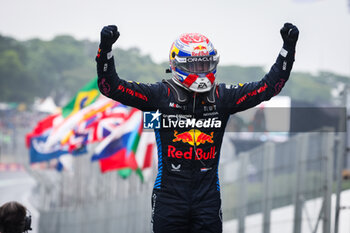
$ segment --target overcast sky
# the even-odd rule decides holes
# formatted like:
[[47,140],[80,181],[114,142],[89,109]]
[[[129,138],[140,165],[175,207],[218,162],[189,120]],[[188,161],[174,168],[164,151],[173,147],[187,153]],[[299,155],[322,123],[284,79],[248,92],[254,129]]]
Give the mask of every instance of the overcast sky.
[[174,1],[164,0],[55,0],[0,0],[0,34],[13,37],[22,40],[38,37],[44,39],[51,39],[56,35],[69,34],[79,39],[99,40],[99,34],[102,27],[109,24],[115,24],[120,28],[121,36],[116,45],[122,48],[139,47],[143,54],[149,54],[156,62],[167,61],[171,43],[178,35],[185,32],[200,32],[208,37],[220,53],[220,64],[232,64],[248,66],[257,65],[269,68],[273,63],[281,47],[282,43],[279,31],[285,21],[292,22],[300,28],[300,34],[294,70],[312,72],[323,70],[331,71],[350,76],[350,13],[348,0],[210,0],[178,0]]

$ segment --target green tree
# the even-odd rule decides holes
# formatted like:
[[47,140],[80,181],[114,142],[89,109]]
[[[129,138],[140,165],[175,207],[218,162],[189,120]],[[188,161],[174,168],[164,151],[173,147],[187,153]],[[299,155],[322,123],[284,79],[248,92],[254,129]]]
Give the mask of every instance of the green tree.
[[[12,38],[0,36],[0,101],[32,103],[35,97],[42,97],[53,96],[56,102],[62,105],[76,93],[83,85],[96,76],[96,69],[95,58],[99,43],[86,40],[81,41],[67,35],[58,36],[51,40],[45,41],[38,39],[33,39],[25,41],[18,41]],[[290,79],[280,94],[291,96],[292,99],[316,103],[333,103],[332,91],[341,84],[349,84],[350,78],[327,72],[321,72],[316,75],[292,71]],[[138,48],[122,49],[118,47],[113,53],[115,54],[116,69],[120,77],[124,79],[148,83],[152,83],[166,79],[171,78],[171,74],[166,74],[165,69],[169,67],[168,61],[158,64],[153,61],[149,55],[143,55]],[[267,72],[261,67],[245,67],[230,65],[232,66],[218,66],[217,81],[229,84],[245,83],[260,80]]]

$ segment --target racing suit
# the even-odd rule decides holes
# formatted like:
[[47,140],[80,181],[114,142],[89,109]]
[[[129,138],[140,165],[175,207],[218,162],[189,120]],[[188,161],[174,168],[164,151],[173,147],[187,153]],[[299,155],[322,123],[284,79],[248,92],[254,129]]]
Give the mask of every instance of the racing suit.
[[102,94],[117,101],[144,111],[158,111],[162,114],[160,118],[161,129],[154,129],[158,152],[158,174],[156,178],[152,196],[152,220],[154,232],[222,232],[222,224],[220,190],[218,174],[218,167],[220,155],[220,150],[225,128],[229,115],[252,107],[278,94],[288,79],[291,71],[295,52],[282,49],[275,63],[270,70],[260,81],[234,85],[216,84],[209,92],[203,93],[190,92],[177,85],[171,80],[166,80],[152,84],[144,84],[121,79],[115,71],[114,60],[110,53],[104,53],[99,50],[97,57],[98,86]]

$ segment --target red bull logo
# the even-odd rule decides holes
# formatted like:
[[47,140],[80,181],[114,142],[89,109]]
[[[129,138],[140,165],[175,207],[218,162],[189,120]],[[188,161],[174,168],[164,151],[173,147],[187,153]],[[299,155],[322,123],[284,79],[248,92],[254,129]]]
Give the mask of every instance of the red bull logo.
[[[168,152],[167,156],[169,157],[181,159],[187,159],[191,160],[192,159],[193,151],[194,150],[193,147],[191,147],[186,151],[177,150],[175,146],[168,145]],[[215,154],[216,154],[215,150],[215,146],[211,147],[210,147],[209,151],[204,151],[203,149],[199,148],[196,149],[196,153],[195,160],[202,160],[215,159]]]
[[196,50],[207,50],[206,46],[198,45],[200,46],[197,46],[193,49]]
[[194,47],[192,52],[191,55],[194,56],[208,56],[209,54],[209,53],[206,46],[201,45],[197,45],[199,46]]
[[198,145],[206,143],[213,143],[213,133],[215,132],[211,132],[210,135],[202,132],[201,131],[196,129],[193,129],[182,133],[178,133],[175,129],[174,133],[174,137],[173,142],[178,142],[182,141],[183,143],[187,143],[193,146],[194,145],[198,146]]

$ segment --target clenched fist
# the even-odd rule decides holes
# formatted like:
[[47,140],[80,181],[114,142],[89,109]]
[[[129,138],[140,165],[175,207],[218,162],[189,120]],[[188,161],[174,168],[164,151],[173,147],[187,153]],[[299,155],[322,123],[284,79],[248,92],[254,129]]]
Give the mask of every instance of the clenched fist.
[[285,23],[283,27],[281,28],[280,33],[282,37],[284,43],[283,46],[285,49],[294,50],[298,39],[299,33],[299,32],[298,28],[294,25],[290,23]]
[[105,51],[103,52],[108,52],[112,50],[112,45],[116,42],[120,35],[117,26],[113,25],[109,25],[104,27],[103,28],[101,31],[100,46],[99,46],[101,50]]

